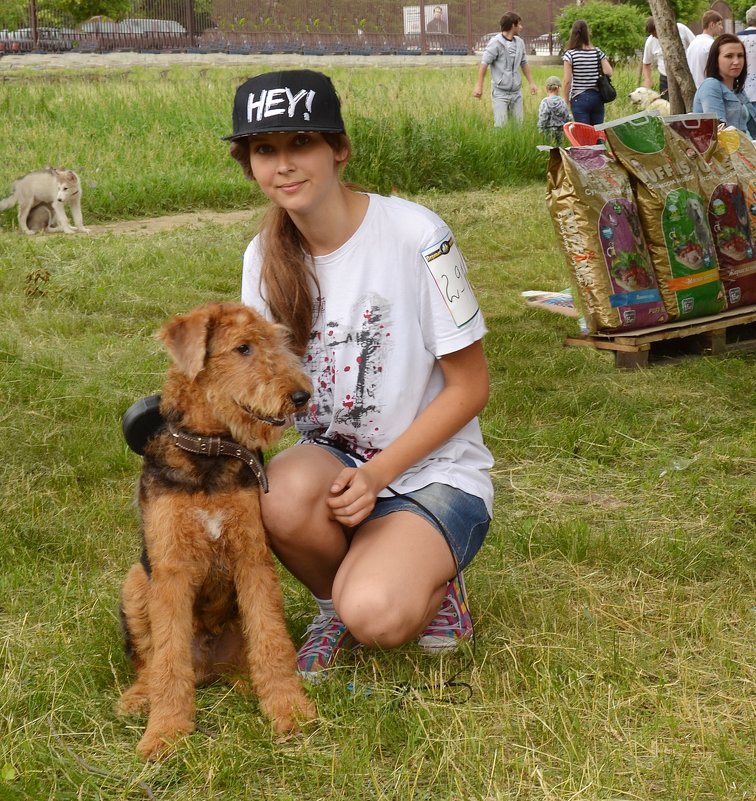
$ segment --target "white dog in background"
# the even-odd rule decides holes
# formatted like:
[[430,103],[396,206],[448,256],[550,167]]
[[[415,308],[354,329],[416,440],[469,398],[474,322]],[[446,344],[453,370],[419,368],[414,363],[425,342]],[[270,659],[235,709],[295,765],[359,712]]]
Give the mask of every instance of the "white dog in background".
[[[18,204],[18,220],[20,229],[25,233],[31,235],[40,230],[73,233],[77,231],[88,232],[83,223],[81,208],[81,183],[75,172],[65,169],[48,168],[32,172],[14,181],[11,196],[0,201],[0,213]],[[65,208],[66,203],[70,205],[75,227],[71,226],[66,215]]]
[[664,99],[655,91],[646,87],[638,87],[629,94],[629,99],[643,111],[658,111],[662,116],[666,116],[670,114],[670,105],[668,101]]

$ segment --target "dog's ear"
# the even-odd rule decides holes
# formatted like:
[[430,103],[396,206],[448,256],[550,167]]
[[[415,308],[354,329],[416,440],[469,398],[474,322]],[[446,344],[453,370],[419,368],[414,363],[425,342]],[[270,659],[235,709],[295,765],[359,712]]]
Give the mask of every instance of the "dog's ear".
[[188,313],[176,316],[163,325],[158,334],[171,356],[176,367],[185,375],[192,380],[197,376],[204,366],[207,353],[207,344],[210,331],[213,305],[209,304],[200,307]]

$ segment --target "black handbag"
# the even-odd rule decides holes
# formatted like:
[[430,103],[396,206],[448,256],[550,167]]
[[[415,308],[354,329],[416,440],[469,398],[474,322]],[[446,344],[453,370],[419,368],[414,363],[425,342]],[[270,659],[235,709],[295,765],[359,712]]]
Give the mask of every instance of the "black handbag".
[[609,76],[603,73],[600,54],[597,48],[597,54],[599,74],[596,87],[596,88],[604,104],[609,103],[615,100],[617,96],[617,92],[613,85]]

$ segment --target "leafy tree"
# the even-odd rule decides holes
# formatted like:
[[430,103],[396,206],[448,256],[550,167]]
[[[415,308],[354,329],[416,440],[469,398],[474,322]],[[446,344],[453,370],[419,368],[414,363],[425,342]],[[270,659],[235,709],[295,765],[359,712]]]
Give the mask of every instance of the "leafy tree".
[[665,61],[671,111],[674,114],[684,113],[692,107],[692,103],[695,92],[695,87],[685,55],[685,51],[679,34],[673,9],[670,0],[649,0],[652,9],[656,30],[656,35],[661,46]]
[[[96,15],[116,20],[132,16],[140,16],[162,18],[166,12],[165,4],[154,0],[68,0],[37,0],[36,4],[38,24],[45,26],[76,25]],[[0,12],[0,28],[16,29],[29,26],[29,0],[3,0]],[[211,23],[212,0],[193,0],[195,30],[207,28]],[[178,20],[185,23],[186,7],[184,3],[175,5],[179,13]]]
[[0,28],[6,28],[11,30],[15,30],[26,25],[28,18],[28,4],[27,0],[5,0],[3,7],[0,11]]
[[121,19],[129,15],[131,8],[131,0],[41,0],[45,8],[56,9],[62,13],[70,15],[77,24],[94,16],[103,16],[113,19]]
[[580,6],[570,5],[565,7],[554,23],[565,48],[568,41],[572,25],[578,19],[584,19],[588,25],[592,41],[603,50],[613,62],[634,57],[637,51],[643,48],[645,37],[645,19],[648,15],[635,6],[627,5],[616,5],[598,0]]
[[730,0],[729,4],[735,19],[739,20],[745,24],[745,16],[748,9],[754,4],[754,0]]
[[[670,0],[669,4],[672,9],[675,20],[685,23],[690,23],[699,22],[704,12],[713,5],[713,0]],[[648,0],[622,0],[625,4],[633,6],[641,10],[645,17],[652,14]],[[753,4],[753,0],[741,0],[746,8]],[[734,4],[730,1],[730,5],[734,10]]]

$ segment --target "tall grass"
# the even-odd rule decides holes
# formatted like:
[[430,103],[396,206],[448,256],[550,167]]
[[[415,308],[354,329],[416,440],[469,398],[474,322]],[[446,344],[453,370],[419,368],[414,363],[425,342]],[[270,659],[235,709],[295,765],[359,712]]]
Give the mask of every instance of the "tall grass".
[[[207,208],[242,208],[249,202],[250,191],[221,137],[230,132],[233,91],[250,74],[235,68],[182,69],[138,69],[44,76],[28,71],[14,72],[0,96],[0,114],[7,124],[0,146],[0,192],[18,175],[49,164],[70,166],[84,178],[87,220],[103,221]],[[500,186],[519,186],[542,179],[547,157],[535,149],[542,140],[535,127],[539,97],[526,96],[526,124],[497,130],[493,129],[489,98],[473,99],[474,67],[428,69],[329,69],[342,98],[347,127],[354,141],[355,154],[346,176],[364,187],[383,192],[455,191]],[[621,92],[635,80],[628,68],[616,79]],[[617,117],[628,110],[624,101],[618,101],[607,109]],[[536,77],[541,85],[549,68],[536,68]]]
[[[0,573],[0,800],[7,801],[275,799],[279,801],[566,801],[749,801],[756,797],[754,587],[756,409],[753,355],[693,358],[637,372],[617,372],[607,354],[561,346],[575,322],[524,307],[519,292],[532,288],[559,289],[567,282],[539,184],[451,192],[433,189],[415,197],[438,211],[456,231],[490,330],[485,342],[493,390],[481,424],[494,455],[495,509],[491,535],[466,575],[478,634],[475,649],[439,660],[423,657],[410,645],[389,653],[364,652],[312,692],[320,718],[300,739],[276,743],[256,703],[217,685],[198,691],[198,730],[161,764],[142,766],[133,752],[145,721],[117,719],[112,704],[133,676],[121,646],[117,611],[119,586],[140,548],[133,490],[140,464],[121,439],[120,416],[134,399],[159,389],[167,359],[152,334],[167,316],[207,300],[239,297],[240,256],[263,210],[215,138],[197,146],[219,165],[214,176],[201,158],[190,172],[176,173],[174,151],[190,158],[189,139],[168,121],[204,113],[201,103],[181,105],[203,79],[224,87],[216,134],[224,133],[229,94],[240,75],[221,82],[211,72],[181,74],[171,91],[146,76],[128,111],[111,102],[113,137],[101,136],[97,149],[65,133],[87,171],[107,162],[100,184],[127,173],[144,194],[133,193],[130,179],[113,196],[112,212],[142,216],[167,209],[164,193],[183,211],[199,202],[201,177],[207,173],[218,206],[252,205],[251,223],[230,227],[211,223],[158,233],[23,237],[6,225],[0,233],[0,507],[3,511]],[[139,97],[148,104],[162,94],[162,122],[154,121],[133,159],[151,167],[149,178],[117,154],[140,115]],[[289,631],[299,640],[313,612],[312,601],[292,577],[282,574]],[[365,94],[359,108],[367,121],[370,92],[389,93],[391,77],[378,71],[341,77]],[[105,106],[113,86],[139,78],[72,81],[77,93],[102,89]],[[100,185],[85,195],[85,220],[107,219],[98,203]],[[433,70],[416,86],[439,90]],[[387,127],[383,109],[375,108],[375,129]],[[484,106],[476,106],[482,132],[489,122]],[[429,138],[437,131],[420,118]]]

